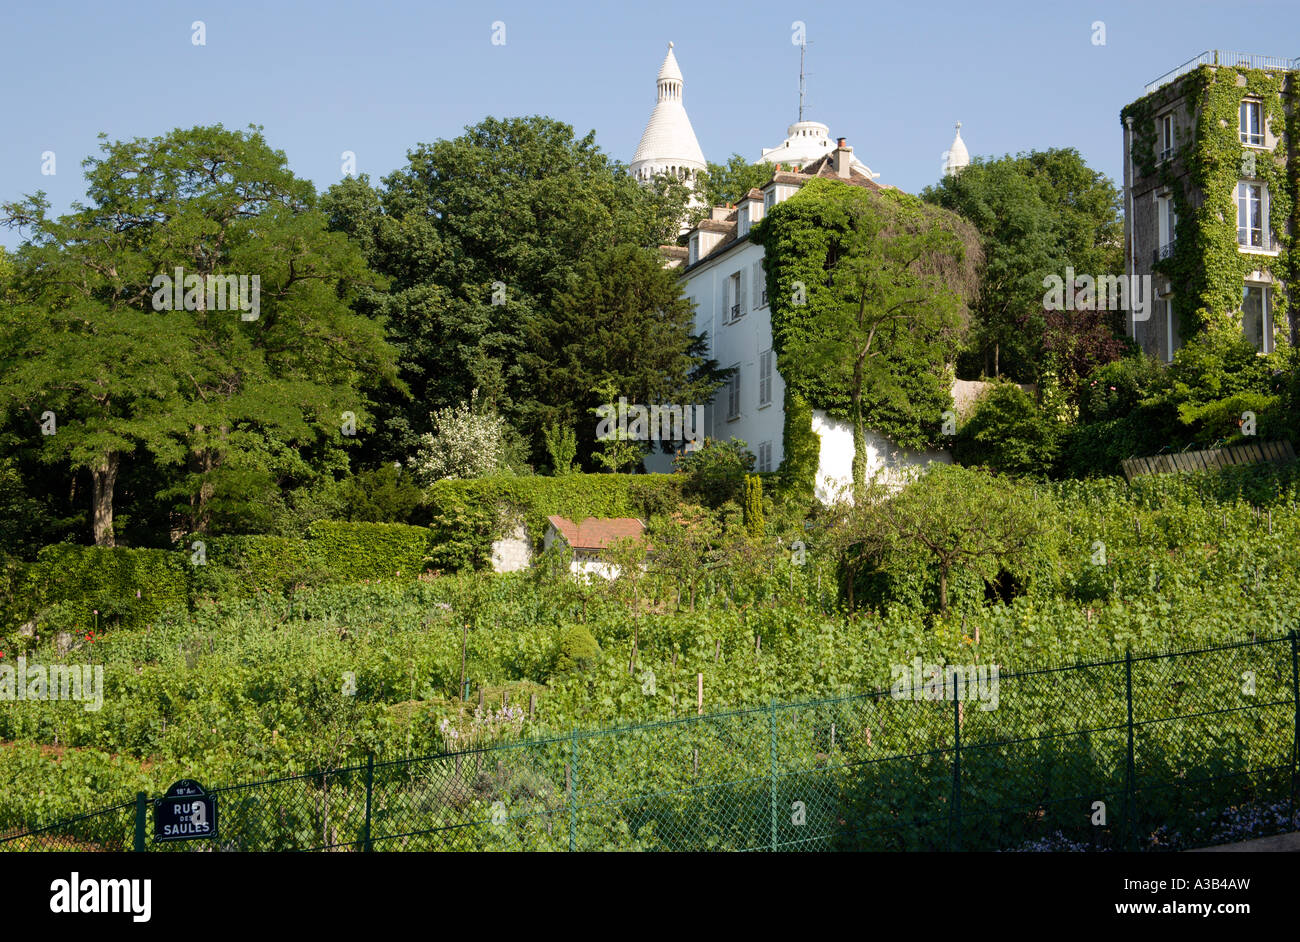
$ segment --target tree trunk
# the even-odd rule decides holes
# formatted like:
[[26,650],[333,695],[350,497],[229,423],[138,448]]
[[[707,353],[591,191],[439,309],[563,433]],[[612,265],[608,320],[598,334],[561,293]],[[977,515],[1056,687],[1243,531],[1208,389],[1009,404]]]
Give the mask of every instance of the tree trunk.
[[861,399],[862,376],[860,364],[855,369],[855,387],[852,400],[853,420],[854,455],[852,472],[855,503],[860,501],[866,486],[867,453]]
[[119,466],[119,455],[115,452],[109,452],[91,471],[92,480],[93,538],[96,546],[111,547],[115,545],[113,529],[113,503],[115,483]]
[[946,616],[948,609],[948,566],[941,566],[939,588],[940,613]]

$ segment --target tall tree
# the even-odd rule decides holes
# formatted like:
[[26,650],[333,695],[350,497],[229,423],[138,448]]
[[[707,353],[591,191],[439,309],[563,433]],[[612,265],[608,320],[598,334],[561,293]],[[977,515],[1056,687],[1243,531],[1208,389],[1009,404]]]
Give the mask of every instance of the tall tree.
[[[259,130],[229,131],[218,125],[102,145],[103,155],[86,161],[89,203],[53,220],[42,193],[3,207],[3,221],[28,235],[17,256],[19,301],[4,305],[0,336],[0,407],[28,414],[45,458],[91,474],[94,543],[112,546],[115,484],[123,461],[143,452],[173,472],[164,496],[174,501],[173,530],[204,531],[220,516],[255,504],[287,474],[309,475],[340,461],[349,412],[363,428],[369,415],[360,387],[362,376],[396,377],[394,352],[384,341],[382,324],[352,312],[348,302],[360,286],[377,284],[357,249],[341,234],[328,232],[310,183],[293,177],[283,153],[269,148]],[[54,426],[39,427],[44,414],[53,413]]]
[[[971,354],[966,371],[1011,378],[1020,382],[1039,382],[1046,372],[1059,372],[1065,358],[1067,370],[1079,371],[1078,354],[1087,351],[1104,363],[1116,353],[1115,348],[1093,337],[1081,345],[1068,344],[1061,336],[1061,318],[1051,323],[1043,307],[1043,278],[1051,274],[1064,278],[1066,266],[1093,277],[1123,272],[1122,202],[1113,181],[1087,166],[1075,149],[1054,149],[994,159],[975,159],[968,167],[922,192],[923,199],[959,213],[976,226],[982,237],[985,259],[979,296],[975,303]],[[1073,325],[1093,335],[1095,317]],[[1108,314],[1100,318],[1105,330],[1112,331],[1118,320]]]
[[771,178],[776,167],[765,162],[750,163],[739,154],[732,154],[726,164],[708,163],[707,170],[702,179],[705,200],[709,207],[737,203],[750,189],[763,187]]
[[[675,236],[687,194],[683,186],[642,187],[596,146],[593,133],[577,139],[570,126],[545,117],[486,119],[455,139],[420,145],[409,153],[407,166],[386,177],[378,189],[363,180],[348,180],[331,189],[324,201],[335,227],[357,238],[372,266],[392,279],[391,290],[362,299],[362,307],[386,315],[402,355],[402,374],[413,395],[412,400],[387,399],[393,416],[373,460],[397,458],[412,451],[431,410],[460,402],[475,388],[526,436],[537,460],[545,460],[544,427],[570,407],[577,386],[559,364],[548,364],[543,380],[533,372],[537,357],[526,357],[537,325],[567,318],[561,297],[572,290],[575,276],[589,285],[593,270],[601,276],[618,273],[599,262],[616,246],[651,248]],[[607,356],[596,343],[566,348],[575,373],[591,373]],[[645,344],[622,344],[629,372],[649,373],[660,353]],[[651,307],[619,324],[632,334],[658,331]],[[679,318],[671,330],[686,330]]]

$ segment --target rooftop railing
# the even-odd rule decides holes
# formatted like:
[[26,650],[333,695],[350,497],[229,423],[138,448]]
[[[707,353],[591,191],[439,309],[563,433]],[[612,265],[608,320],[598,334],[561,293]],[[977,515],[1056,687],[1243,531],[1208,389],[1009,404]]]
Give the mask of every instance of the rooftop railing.
[[1208,50],[1164,74],[1145,86],[1144,94],[1148,94],[1203,65],[1236,67],[1241,66],[1253,69],[1270,70],[1300,70],[1300,57],[1294,59],[1221,50]]

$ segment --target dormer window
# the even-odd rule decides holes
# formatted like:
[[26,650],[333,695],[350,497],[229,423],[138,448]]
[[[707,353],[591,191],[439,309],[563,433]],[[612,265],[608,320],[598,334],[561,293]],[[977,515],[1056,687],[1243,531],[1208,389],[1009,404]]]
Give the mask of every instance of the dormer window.
[[700,238],[697,231],[691,235],[689,242],[688,261],[688,265],[694,265],[699,259]]
[[738,207],[737,214],[737,233],[738,237],[744,237],[749,233],[750,227],[750,216],[749,209],[750,203],[747,200]]
[[776,187],[772,187],[764,192],[764,212],[768,211],[775,205],[776,199]]

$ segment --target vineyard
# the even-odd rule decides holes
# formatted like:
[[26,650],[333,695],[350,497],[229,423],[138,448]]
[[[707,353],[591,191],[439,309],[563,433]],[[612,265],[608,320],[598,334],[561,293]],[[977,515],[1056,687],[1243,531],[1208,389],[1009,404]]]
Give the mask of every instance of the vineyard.
[[[266,592],[170,610],[143,626],[95,632],[92,616],[74,640],[5,638],[5,661],[104,665],[103,709],[75,702],[4,702],[0,707],[0,830],[56,821],[191,777],[213,787],[329,769],[400,768],[401,760],[543,741],[563,753],[575,731],[664,723],[705,741],[656,753],[643,737],[591,739],[583,768],[603,770],[580,783],[624,795],[700,772],[689,758],[696,749],[706,767],[743,762],[749,737],[760,737],[753,779],[770,776],[768,704],[818,703],[817,737],[837,726],[836,760],[851,768],[872,748],[907,754],[943,748],[952,712],[928,703],[934,722],[917,722],[917,704],[860,698],[890,685],[891,667],[919,657],[940,664],[998,664],[1006,674],[1052,665],[1122,660],[1126,652],[1186,649],[1282,638],[1296,625],[1300,509],[1292,476],[1265,468],[1246,472],[1036,485],[1048,517],[1007,598],[992,597],[984,583],[958,577],[947,615],[908,600],[925,598],[934,573],[883,574],[892,588],[848,613],[835,559],[819,550],[817,527],[809,528],[803,565],[778,546],[742,570],[715,571],[702,582],[692,610],[674,581],[650,571],[633,597],[616,584],[581,587],[540,567],[518,575],[466,574],[321,587],[285,595]],[[1249,670],[1259,683],[1256,704],[1286,699],[1270,686],[1285,682],[1289,653],[1280,645],[1237,648],[1235,656],[1192,671],[1139,674],[1142,696],[1177,703],[1180,712],[1222,711],[1211,725],[1179,726],[1180,736],[1152,738],[1141,761],[1169,776],[1274,768],[1288,720],[1265,710],[1223,710]],[[988,806],[1014,804],[1014,769],[1033,769],[1114,791],[1116,718],[1123,725],[1124,692],[1112,672],[1089,680],[1085,697],[1066,684],[1008,683],[998,710],[966,712],[972,735],[999,741],[1024,724],[1100,730],[1060,752],[1047,743],[1032,755],[1002,749],[983,774],[1001,790]],[[561,757],[532,785],[511,780],[511,794],[554,798],[565,790]],[[468,788],[453,804],[483,818],[501,790]],[[927,773],[911,764],[891,787],[927,794],[917,775],[951,776],[946,758]],[[631,824],[608,802],[594,800],[613,845]],[[809,734],[790,750],[809,769],[832,749]],[[437,790],[401,814],[435,816],[443,803]],[[562,839],[543,813],[534,820],[539,847]],[[883,744],[872,711],[902,711]],[[869,788],[836,787],[837,803],[872,794],[889,775]],[[698,713],[754,717],[710,726]],[[663,846],[666,824],[644,832],[644,841]],[[865,804],[856,813],[868,828],[873,810]],[[307,828],[310,844],[330,843]],[[871,747],[861,729],[878,730]]]

